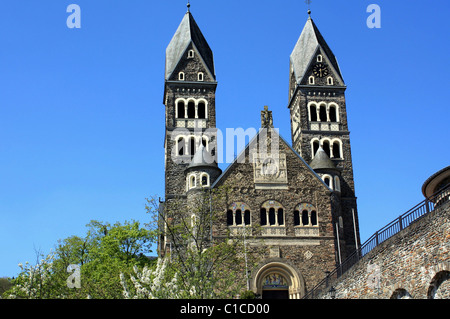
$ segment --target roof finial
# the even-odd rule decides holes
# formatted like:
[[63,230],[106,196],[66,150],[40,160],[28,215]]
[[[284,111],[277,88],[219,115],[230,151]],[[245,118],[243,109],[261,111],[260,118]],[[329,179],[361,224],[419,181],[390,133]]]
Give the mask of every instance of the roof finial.
[[310,5],[312,1],[313,0],[305,0],[305,2],[308,6],[308,11],[307,12],[310,18],[311,14]]
[[188,0],[187,7],[188,8],[188,12],[190,12],[190,0]]
[[273,127],[273,122],[272,111],[269,111],[267,104],[265,107],[264,105],[264,109],[265,110],[261,111],[261,127],[263,128],[269,126],[269,127]]

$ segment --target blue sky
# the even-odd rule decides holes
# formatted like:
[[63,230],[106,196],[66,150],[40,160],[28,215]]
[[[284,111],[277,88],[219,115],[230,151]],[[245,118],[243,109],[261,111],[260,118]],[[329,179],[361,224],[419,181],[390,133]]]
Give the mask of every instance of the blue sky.
[[[87,223],[93,219],[111,223],[133,219],[149,222],[144,207],[146,197],[164,195],[164,113],[163,98],[165,50],[186,11],[186,0],[143,1],[66,0],[3,0],[0,12],[0,234],[0,276],[16,276],[19,262],[35,262],[35,249],[47,254],[59,240],[74,235],[84,235]],[[347,86],[346,99],[362,242],[384,225],[422,200],[421,185],[431,174],[449,165],[449,109],[447,99],[450,68],[447,60],[450,53],[448,16],[450,5],[449,0],[436,0],[428,2],[391,0],[315,0],[311,6],[313,19],[337,58]],[[191,0],[191,11],[214,52],[217,79],[219,83],[216,96],[217,126],[221,129],[259,127],[262,106],[268,105],[274,114],[274,123],[284,138],[290,142],[288,91],[289,56],[307,19],[307,7],[302,0],[262,1],[227,1]],[[73,2],[81,7],[81,29],[68,29],[66,7]],[[381,29],[368,29],[366,7],[373,2],[381,7]]]

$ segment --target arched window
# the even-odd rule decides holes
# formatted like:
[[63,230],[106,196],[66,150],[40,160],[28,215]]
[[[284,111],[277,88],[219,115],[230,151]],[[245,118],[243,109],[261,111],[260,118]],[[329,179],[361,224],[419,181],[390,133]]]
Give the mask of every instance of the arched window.
[[230,206],[227,212],[227,225],[230,226],[240,226],[249,225],[251,224],[250,215],[250,208],[243,202],[235,202],[230,205]]
[[188,53],[188,58],[193,58],[194,56],[194,50],[189,50]]
[[322,122],[326,122],[327,120],[327,116],[326,105],[322,104],[321,106],[320,104],[319,113],[320,121]]
[[314,157],[317,152],[319,148],[320,144],[318,140],[314,140],[316,141],[313,141],[313,152],[312,157]]
[[309,109],[310,117],[310,121],[315,122],[317,121],[317,112],[316,105],[314,104],[310,104]]
[[250,225],[251,223],[251,219],[250,210],[246,209],[248,210],[245,210],[244,215],[244,224],[246,225]]
[[179,72],[178,77],[178,78],[180,81],[184,81],[185,80],[185,76],[183,72]]
[[307,227],[318,226],[318,220],[317,211],[315,207],[311,204],[307,203],[302,203],[297,206],[296,207],[294,211],[294,226],[303,227]]
[[328,187],[332,188],[331,181],[330,183],[330,178],[329,176],[325,176],[324,179],[325,185],[326,183]]
[[337,111],[335,106],[333,105],[332,104],[329,108],[329,116],[330,122],[337,122]]
[[338,176],[335,176],[334,179],[334,190],[339,192],[341,191],[340,186],[340,180]]
[[341,143],[338,141],[334,141],[333,144],[333,157],[336,158],[342,158],[341,149]]
[[198,81],[204,81],[204,74],[201,72],[199,72],[198,75]]
[[317,62],[322,62],[323,60],[323,59],[322,55],[317,55]]
[[195,103],[193,101],[189,101],[188,104],[187,112],[188,118],[192,119],[195,118]]
[[232,210],[228,210],[227,213],[227,226],[232,226],[233,224],[233,212]]
[[189,189],[196,187],[196,179],[195,175],[191,175],[189,178]]
[[195,155],[196,147],[196,142],[195,137],[191,136],[189,139],[189,149],[190,153],[188,154],[192,155]]
[[269,209],[269,224],[271,225],[275,225],[276,223],[275,213],[275,209],[272,207],[270,208]]
[[322,147],[325,152],[328,156],[329,157],[331,157],[330,150],[330,142],[328,140],[324,140],[322,144]]
[[201,119],[205,119],[206,117],[206,106],[204,102],[199,102],[198,107],[198,118]]
[[302,213],[302,225],[304,226],[309,225],[309,221],[308,210],[303,210]]
[[284,207],[278,202],[273,200],[269,200],[269,201],[264,202],[261,208],[261,225],[264,226],[284,226],[285,222],[283,221],[285,220],[284,213]]
[[177,141],[177,147],[178,155],[184,155],[185,151],[184,153],[185,147],[185,139],[183,137],[179,137]]
[[300,226],[300,212],[297,210],[295,210],[294,213],[294,226]]
[[185,105],[184,101],[179,101],[177,104],[177,118],[185,118]]
[[283,208],[279,208],[277,214],[278,212],[277,217],[278,226],[279,224],[280,226],[284,225],[284,212]]
[[314,209],[312,212],[311,210],[311,216],[310,218],[312,227],[313,226],[317,226],[317,213]]
[[201,176],[201,183],[202,187],[206,187],[209,186],[210,182],[209,184],[209,175],[205,173],[204,172]]
[[261,226],[266,226],[267,224],[267,212],[265,208],[261,208],[260,211],[260,222]]
[[242,212],[239,208],[237,211],[236,209],[235,218],[235,224],[238,225],[242,225]]
[[308,82],[310,85],[314,85],[315,83],[314,77],[312,76],[310,76],[308,80]]
[[327,84],[329,85],[333,85],[334,81],[333,83],[333,79],[331,76],[327,78]]

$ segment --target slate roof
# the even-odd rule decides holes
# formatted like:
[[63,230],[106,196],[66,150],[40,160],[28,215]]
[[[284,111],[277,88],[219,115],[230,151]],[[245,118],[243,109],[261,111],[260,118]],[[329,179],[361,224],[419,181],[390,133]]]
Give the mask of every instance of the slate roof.
[[166,60],[165,79],[168,80],[185,52],[188,46],[192,43],[197,51],[200,55],[211,74],[215,78],[213,54],[209,46],[200,29],[194,19],[190,11],[187,11],[166,50]]
[[201,144],[197,150],[191,161],[191,162],[188,167],[188,169],[196,167],[211,167],[218,168],[217,164],[215,160],[202,144]]
[[332,169],[336,170],[336,166],[335,165],[321,146],[319,148],[309,166],[313,169],[315,170],[322,169]]
[[318,49],[321,48],[339,77],[340,77],[343,83],[341,72],[336,58],[324,39],[311,17],[309,17],[297,42],[291,54],[290,59],[293,66],[296,80],[298,84],[300,84],[312,60],[315,56]]
[[[450,177],[450,166],[447,166],[430,176],[424,183],[422,187],[422,191],[423,195],[427,198],[430,198],[433,194],[435,192],[439,191],[439,189],[436,189],[437,185],[449,179]],[[446,185],[440,185],[442,190]]]

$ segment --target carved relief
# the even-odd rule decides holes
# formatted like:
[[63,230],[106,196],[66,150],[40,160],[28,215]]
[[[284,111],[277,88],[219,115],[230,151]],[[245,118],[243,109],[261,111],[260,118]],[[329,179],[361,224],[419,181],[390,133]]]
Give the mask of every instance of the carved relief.
[[254,183],[261,186],[271,184],[279,185],[283,186],[287,186],[287,176],[286,155],[282,153],[280,154],[255,154],[253,163],[254,169]]

